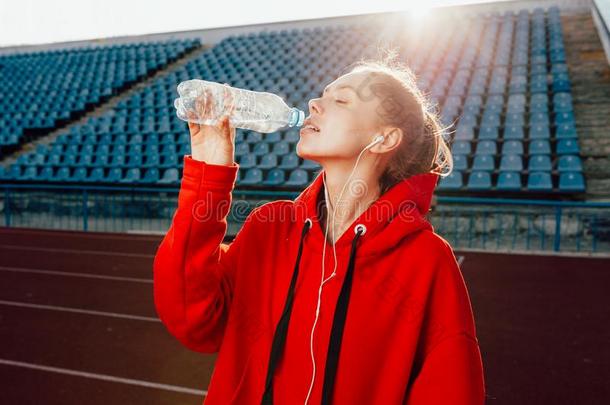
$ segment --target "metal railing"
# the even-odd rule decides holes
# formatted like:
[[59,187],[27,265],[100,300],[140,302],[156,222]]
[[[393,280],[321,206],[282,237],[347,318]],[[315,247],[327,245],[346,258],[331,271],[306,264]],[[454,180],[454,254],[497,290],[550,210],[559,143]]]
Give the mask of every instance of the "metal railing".
[[[436,205],[428,217],[437,233],[447,240],[457,249],[571,252],[595,252],[610,253],[610,203],[582,202],[438,196]],[[0,196],[0,226],[114,232],[165,233],[169,227],[177,204],[178,188],[156,188],[18,184],[3,184]],[[233,193],[233,203],[227,220],[229,224],[228,234],[233,235],[238,231],[251,209],[266,202],[281,199],[293,199],[300,193],[291,192],[243,190],[235,189]]]

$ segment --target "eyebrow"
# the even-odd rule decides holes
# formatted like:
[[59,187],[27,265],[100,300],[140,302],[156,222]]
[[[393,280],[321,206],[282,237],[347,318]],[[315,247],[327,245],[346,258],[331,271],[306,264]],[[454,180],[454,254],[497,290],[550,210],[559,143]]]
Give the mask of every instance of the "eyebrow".
[[[349,85],[341,85],[337,87],[337,90],[344,88],[348,88],[354,91],[356,90],[351,86]],[[327,90],[329,90],[329,88],[328,86],[324,88],[323,93],[324,94],[326,94]]]

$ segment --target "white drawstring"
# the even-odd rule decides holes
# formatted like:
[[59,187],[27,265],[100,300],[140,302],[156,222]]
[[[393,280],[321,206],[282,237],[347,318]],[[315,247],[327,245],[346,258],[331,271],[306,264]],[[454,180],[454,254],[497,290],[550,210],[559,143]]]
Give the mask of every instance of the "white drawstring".
[[[316,366],[313,345],[314,333],[317,323],[319,315],[321,303],[321,296],[323,285],[333,277],[336,275],[337,261],[336,251],[335,242],[336,244],[334,228],[336,209],[340,202],[345,189],[354,173],[363,153],[369,148],[375,145],[378,142],[374,141],[361,151],[351,172],[341,191],[337,200],[337,204],[333,208],[332,223],[333,233],[332,242],[334,262],[334,266],[333,271],[327,279],[324,279],[325,271],[325,255],[329,225],[328,207],[327,210],[327,223],[325,231],[323,251],[322,262],[321,282],[319,286],[315,320],[310,335],[310,353],[313,366],[313,373],[305,403],[307,405],[313,388],[316,372]],[[325,199],[328,205],[330,200],[327,189],[326,182],[326,173],[324,170],[323,175],[323,179],[325,195]],[[364,231],[363,235],[366,231],[366,226],[359,224],[356,226],[362,226]]]

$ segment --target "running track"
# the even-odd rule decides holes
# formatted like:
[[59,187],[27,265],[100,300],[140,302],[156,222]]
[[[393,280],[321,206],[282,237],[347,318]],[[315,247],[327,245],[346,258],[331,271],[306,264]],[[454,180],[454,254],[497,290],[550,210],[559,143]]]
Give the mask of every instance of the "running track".
[[[152,295],[152,260],[161,236],[46,231],[0,228],[0,404],[167,404],[178,405],[201,404],[213,369],[215,355],[201,355],[182,347],[165,329],[156,316]],[[485,369],[489,404],[573,404],[604,403],[610,396],[607,382],[610,377],[610,306],[608,300],[610,281],[610,261],[606,259],[457,252],[473,305]]]

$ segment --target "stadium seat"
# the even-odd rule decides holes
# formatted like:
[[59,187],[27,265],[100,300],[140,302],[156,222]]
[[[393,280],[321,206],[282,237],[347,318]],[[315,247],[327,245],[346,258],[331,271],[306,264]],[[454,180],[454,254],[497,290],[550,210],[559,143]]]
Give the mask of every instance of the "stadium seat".
[[166,170],[165,170],[163,175],[162,178],[157,182],[160,184],[176,184],[180,182],[178,171],[176,168],[170,168]]
[[495,168],[495,163],[493,155],[479,155],[475,155],[472,167],[472,170],[479,171],[493,171]]
[[442,190],[457,190],[463,188],[463,179],[462,172],[458,170],[453,170],[449,175],[445,177],[441,177],[437,187]]
[[560,174],[559,179],[559,191],[576,192],[585,192],[585,187],[584,178],[581,172],[566,172]]
[[559,155],[579,154],[580,152],[579,146],[577,140],[573,139],[559,139],[557,143],[556,152]]
[[126,171],[125,177],[118,181],[121,183],[136,183],[140,181],[141,177],[141,172],[139,168],[131,168]]
[[140,180],[141,183],[150,184],[155,183],[159,181],[159,170],[156,168],[149,168],[145,173],[144,177]]
[[552,167],[550,156],[546,155],[532,155],[529,159],[528,167],[528,171],[532,172],[533,171],[551,171]]
[[527,189],[531,191],[552,191],[553,187],[551,176],[550,172],[543,172],[529,172],[527,184]]
[[492,185],[491,184],[491,177],[489,172],[485,171],[475,171],[473,170],[470,174],[469,179],[467,185],[467,189],[472,190],[490,190]]
[[551,154],[551,150],[550,143],[547,141],[540,140],[536,141],[530,142],[529,147],[529,151],[528,151],[530,155],[545,154],[549,155]]
[[500,171],[518,172],[523,170],[523,164],[521,156],[512,154],[510,155],[503,155],[501,159],[500,166]]
[[529,136],[530,139],[549,139],[550,137],[550,130],[548,126],[548,125],[538,123],[534,124],[530,127]]
[[241,169],[249,169],[257,166],[257,158],[255,155],[251,154],[245,154],[247,155],[242,155],[237,159]]
[[497,149],[496,142],[492,141],[486,141],[488,140],[484,141],[479,141],[477,145],[476,151],[476,155],[494,155],[497,153]]
[[520,140],[524,138],[524,130],[523,126],[506,126],[503,133],[503,137],[506,141],[511,139],[516,140]]
[[454,155],[467,155],[471,154],[471,143],[467,141],[455,141],[452,145],[451,150]]
[[307,170],[312,170],[319,169],[320,167],[319,163],[316,162],[308,159],[304,159],[300,166],[300,168]]
[[521,190],[522,186],[520,173],[516,171],[506,171],[500,173],[498,177],[497,186],[497,190],[510,191],[516,191]]
[[270,169],[275,168],[278,164],[277,156],[273,153],[269,153],[269,154],[262,156],[261,160],[258,166],[261,169]]
[[89,176],[86,180],[88,182],[103,182],[104,180],[104,169],[101,167],[96,167],[94,168],[93,168]]
[[308,176],[307,171],[306,171],[302,169],[294,169],[296,170],[292,170],[288,179],[284,184],[288,186],[305,186],[308,182]]
[[263,185],[268,186],[278,186],[282,185],[285,181],[285,174],[283,170],[278,168],[274,168],[269,171],[266,178],[263,182]]
[[513,154],[522,155],[524,152],[523,143],[520,141],[511,140],[509,141],[505,141],[502,146],[502,154],[505,155],[515,155]]
[[577,138],[577,134],[576,129],[574,123],[565,122],[567,123],[562,123],[558,125],[557,124],[556,134],[556,138],[561,139],[572,139]]
[[263,173],[261,169],[257,168],[253,168],[247,170],[244,178],[240,180],[240,185],[258,185],[262,183],[263,181]]
[[466,156],[464,155],[454,155],[453,158],[453,168],[457,170],[464,170],[468,169],[468,161]]
[[282,169],[291,169],[289,170],[296,169],[299,165],[299,157],[295,154],[293,153],[282,156],[281,164],[278,167]]
[[582,171],[582,163],[579,156],[572,155],[565,155],[559,157],[557,169],[561,172],[572,171]]

